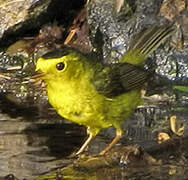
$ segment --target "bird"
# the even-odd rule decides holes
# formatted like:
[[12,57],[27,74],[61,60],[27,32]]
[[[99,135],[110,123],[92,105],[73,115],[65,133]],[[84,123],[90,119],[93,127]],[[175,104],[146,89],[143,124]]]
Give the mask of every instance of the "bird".
[[142,86],[148,79],[151,73],[145,70],[143,67],[148,56],[165,40],[172,34],[173,30],[172,26],[155,26],[143,30],[139,33],[131,40],[129,48],[125,54],[121,57],[117,63],[105,64],[102,61],[87,54],[87,55],[75,49],[67,47],[57,49],[46,54],[39,58],[36,62],[36,71],[40,73],[39,77],[45,82],[47,94],[49,102],[59,115],[70,121],[86,127],[88,136],[86,140],[81,147],[75,154],[78,155],[83,152],[94,137],[103,129],[111,127],[115,127],[116,135],[108,146],[98,154],[103,155],[113,147],[117,143],[124,133],[123,124],[129,116],[133,113],[137,106],[142,104],[141,91]]

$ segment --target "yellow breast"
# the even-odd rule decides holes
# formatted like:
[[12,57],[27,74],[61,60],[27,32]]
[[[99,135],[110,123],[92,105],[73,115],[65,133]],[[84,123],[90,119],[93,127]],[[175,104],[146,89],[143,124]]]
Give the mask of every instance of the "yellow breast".
[[85,83],[88,81],[84,81],[84,83],[78,79],[76,83],[74,82],[76,81],[62,84],[61,82],[59,86],[52,84],[57,82],[58,81],[49,83],[47,87],[47,91],[49,99],[50,104],[55,108],[60,115],[68,120],[72,121],[79,124],[87,126],[98,126],[101,128],[103,128],[111,126],[111,122],[104,122],[108,106],[105,106],[106,98],[103,96],[97,93],[97,92],[91,83]]

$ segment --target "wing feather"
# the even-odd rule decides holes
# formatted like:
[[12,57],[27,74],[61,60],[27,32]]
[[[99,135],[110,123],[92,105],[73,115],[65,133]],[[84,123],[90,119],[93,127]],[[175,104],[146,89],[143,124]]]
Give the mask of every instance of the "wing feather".
[[99,93],[105,95],[105,96],[110,98],[111,97],[117,96],[123,93],[125,93],[134,89],[137,89],[142,87],[143,85],[147,80],[150,73],[136,66],[126,63],[119,63],[117,64],[111,64],[106,66],[101,69],[98,69],[95,73],[94,78],[93,76],[92,82]]

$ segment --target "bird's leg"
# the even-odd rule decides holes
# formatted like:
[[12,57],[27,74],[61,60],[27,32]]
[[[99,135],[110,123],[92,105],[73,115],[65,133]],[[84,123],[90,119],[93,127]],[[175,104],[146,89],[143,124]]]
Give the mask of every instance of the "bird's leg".
[[117,129],[116,131],[116,135],[114,139],[112,141],[104,150],[100,152],[100,155],[103,155],[113,147],[119,140],[122,136],[123,133],[121,129]]
[[81,147],[76,153],[76,155],[78,155],[84,151],[87,146],[90,142],[95,136],[92,132],[89,132],[89,136],[82,146]]

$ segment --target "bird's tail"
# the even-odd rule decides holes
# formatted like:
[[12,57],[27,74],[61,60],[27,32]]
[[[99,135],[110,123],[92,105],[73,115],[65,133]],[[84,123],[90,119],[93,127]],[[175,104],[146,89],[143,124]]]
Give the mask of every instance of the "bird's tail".
[[120,61],[122,62],[126,62],[132,64],[140,66],[145,62],[145,60],[148,56],[150,54],[160,46],[160,44],[172,34],[174,30],[172,26],[164,26],[160,27],[154,27],[146,29],[137,34],[131,41],[129,49],[125,55],[124,55]]

